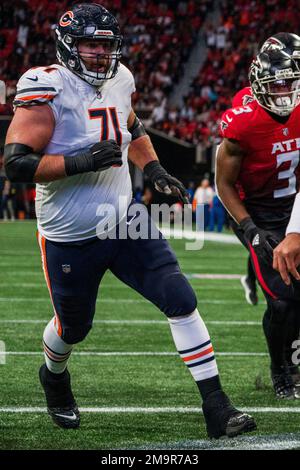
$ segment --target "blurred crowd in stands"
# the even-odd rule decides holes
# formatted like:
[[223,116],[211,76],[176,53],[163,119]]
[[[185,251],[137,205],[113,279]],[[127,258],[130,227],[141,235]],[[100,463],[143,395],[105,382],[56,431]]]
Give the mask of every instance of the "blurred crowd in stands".
[[[141,0],[137,2],[126,0],[93,0],[93,3],[100,3],[117,16],[124,38],[123,61],[134,73],[137,91],[134,98],[135,107],[142,117],[149,115],[156,103],[164,100],[183,74],[185,64],[211,4],[210,0]],[[54,28],[58,18],[75,2],[66,0],[2,0],[0,4],[0,80],[5,80],[7,87],[7,105],[0,105],[0,114],[12,113],[11,105],[17,80],[30,67],[50,64],[56,62],[54,36]],[[90,0],[84,0],[87,4]]]
[[258,0],[253,0],[246,2],[242,0],[220,0],[221,17],[216,26],[207,21],[204,26],[204,32],[207,50],[207,57],[198,75],[191,84],[189,93],[184,100],[184,105],[179,108],[169,108],[164,104],[160,104],[152,111],[152,126],[170,135],[194,144],[199,143],[209,151],[212,145],[219,142],[218,127],[220,119],[224,111],[230,107],[232,98],[237,91],[248,84],[247,72],[251,61],[264,41],[271,35],[281,31],[286,31],[299,33],[300,13],[298,0],[266,0],[262,2]]

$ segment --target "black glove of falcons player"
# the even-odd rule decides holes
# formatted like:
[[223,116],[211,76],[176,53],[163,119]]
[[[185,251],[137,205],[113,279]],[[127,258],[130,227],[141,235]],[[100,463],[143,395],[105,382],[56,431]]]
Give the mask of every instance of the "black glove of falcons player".
[[263,261],[266,263],[272,263],[273,257],[273,249],[279,244],[279,240],[276,239],[273,234],[269,232],[259,228],[255,225],[251,217],[247,217],[241,221],[240,226],[243,231],[246,241],[251,245],[255,252],[259,261]]
[[122,164],[122,153],[118,144],[113,140],[105,140],[95,144],[83,153],[72,157],[64,157],[65,165],[65,171],[68,176],[88,172],[99,172],[107,169],[113,166],[118,166],[119,168]]
[[167,173],[167,172],[160,164],[156,159],[146,164],[144,168],[144,172],[154,186],[156,190],[165,194],[170,195],[177,197],[184,203],[189,203],[189,196],[187,191],[181,182]]

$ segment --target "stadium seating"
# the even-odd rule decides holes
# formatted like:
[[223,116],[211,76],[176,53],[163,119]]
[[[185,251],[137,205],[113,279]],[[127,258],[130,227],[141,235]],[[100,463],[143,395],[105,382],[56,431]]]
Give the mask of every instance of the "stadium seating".
[[[116,15],[126,39],[123,50],[123,61],[134,72],[137,88],[134,103],[141,116],[149,114],[157,100],[161,101],[171,90],[183,74],[183,66],[188,57],[196,37],[197,32],[202,24],[208,10],[210,2],[206,0],[197,1],[185,0],[178,2],[174,0],[151,0],[136,2],[116,0],[93,1],[102,4]],[[14,95],[16,83],[20,75],[30,67],[53,63],[55,59],[55,51],[53,31],[57,19],[73,2],[64,1],[36,0],[19,0],[12,2],[5,0],[0,4],[0,43],[1,47],[0,58],[0,79],[5,80],[9,89],[7,99],[9,105]]]
[[221,19],[218,25],[214,26],[207,21],[205,25],[207,56],[206,61],[191,85],[189,94],[185,99],[184,107],[168,110],[162,120],[155,123],[155,127],[172,136],[180,138],[195,144],[200,143],[209,150],[212,145],[219,142],[218,129],[219,121],[224,110],[230,107],[232,98],[237,91],[248,84],[247,70],[253,57],[266,38],[277,32],[284,31],[299,33],[300,14],[297,0],[292,0],[287,3],[280,0],[269,0],[265,2],[255,0],[246,4],[243,0],[234,1],[230,0],[222,0],[221,5]]

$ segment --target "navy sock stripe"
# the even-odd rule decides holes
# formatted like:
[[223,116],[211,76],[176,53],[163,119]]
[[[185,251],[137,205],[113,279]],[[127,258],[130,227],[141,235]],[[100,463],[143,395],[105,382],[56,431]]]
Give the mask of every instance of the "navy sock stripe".
[[51,357],[49,355],[45,349],[44,351],[46,355],[49,360],[56,363],[60,363],[65,362],[67,358],[59,359],[54,359]]
[[[58,357],[54,356],[56,358],[54,359],[53,360],[56,360],[58,362],[62,362],[66,360],[70,357],[70,354],[64,357]],[[53,356],[51,356],[49,350],[48,352],[46,348],[44,348],[44,352],[46,353],[47,357],[52,360],[52,359]]]
[[210,344],[211,342],[210,338],[209,340],[204,343],[192,348],[184,350],[179,351],[178,349],[178,352],[180,354],[184,354],[192,352],[197,350]]
[[58,356],[62,356],[62,357],[67,355],[71,355],[70,354],[72,350],[68,351],[70,352],[64,353],[59,353],[51,349],[45,342],[44,340],[43,342],[44,346],[48,349],[49,349],[49,351]]
[[203,360],[193,364],[186,364],[188,368],[189,367],[190,368],[198,366],[212,361],[216,358],[215,357],[214,355],[209,358]]

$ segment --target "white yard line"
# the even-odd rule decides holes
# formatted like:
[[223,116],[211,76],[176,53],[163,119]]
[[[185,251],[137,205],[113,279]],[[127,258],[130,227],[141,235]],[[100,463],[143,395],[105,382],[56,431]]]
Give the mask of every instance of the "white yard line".
[[190,279],[212,280],[240,280],[243,275],[244,274],[215,274],[195,273],[186,273],[185,276]]
[[[28,302],[32,303],[45,302],[49,303],[50,299],[47,297],[34,298],[30,297],[0,297],[0,302],[14,303],[21,302]],[[139,303],[151,304],[151,302],[145,299],[132,299],[124,298],[114,299],[110,298],[104,299],[99,298],[101,299],[97,299],[97,303],[111,303],[134,304],[141,304]],[[199,300],[198,300],[200,304],[207,303],[205,304],[222,305],[245,305],[245,301],[231,300],[222,300],[204,299],[200,296]],[[260,301],[259,304],[266,304],[266,301]]]
[[234,439],[207,440],[203,439],[199,440],[186,440],[153,444],[143,445],[136,449],[151,450],[165,449],[196,450],[275,450],[300,449],[300,437],[299,433],[287,433],[285,434],[270,434],[260,435],[254,434],[240,436]]
[[[201,280],[240,280],[244,274],[227,274],[221,273],[217,274],[209,273],[184,273],[188,279]],[[28,283],[23,283],[15,282],[13,279],[12,282],[1,283],[1,286],[9,287],[14,285],[19,286],[27,287],[44,286],[46,282]],[[109,283],[107,284],[103,283],[101,287],[116,288],[129,288],[124,284],[116,283]],[[17,269],[18,270],[11,270],[11,268],[7,274],[19,275],[28,275],[28,272]],[[37,267],[29,267],[30,272],[33,269],[37,271],[30,274],[31,275],[40,276],[41,279],[43,279],[43,274],[40,270],[40,267],[36,268]],[[0,262],[0,267],[3,266]]]
[[[234,290],[238,290],[242,292],[244,291],[240,283],[235,285],[231,284],[222,285],[221,286],[219,282],[218,285],[203,285],[205,284],[197,285],[193,285],[193,289],[201,292],[209,290],[211,291],[230,290],[228,291]],[[23,283],[14,282],[10,283],[1,283],[1,288],[20,288],[41,289],[47,292],[47,287],[45,282],[38,283]],[[101,284],[100,286],[101,292],[104,289],[110,289],[119,290],[124,289],[128,291],[128,286],[124,284]]]
[[[240,242],[234,234],[230,234],[211,232],[204,232],[188,229],[183,230],[177,229],[173,227],[159,227],[160,231],[164,234],[165,237],[169,237],[171,234],[171,239],[174,236],[178,238],[180,236],[185,239],[190,240],[198,239],[202,240],[204,236],[204,241],[210,241],[227,243],[234,244],[240,244]],[[21,237],[16,236],[15,238],[19,240],[23,237],[19,236]]]
[[[193,407],[80,407],[80,411],[84,413],[202,413],[201,407]],[[257,413],[300,413],[300,407],[253,407],[239,408],[242,412]],[[46,407],[11,407],[0,407],[0,412],[5,413],[46,413]]]
[[232,244],[236,244],[241,245],[241,243],[235,235],[226,234],[210,232],[205,232],[190,230],[182,230],[173,228],[165,227],[160,227],[160,231],[162,232],[165,237],[169,237],[173,238],[175,236],[176,238],[180,237],[186,239],[190,241],[195,240],[203,240],[204,238],[204,243],[207,241],[219,242]]
[[[168,321],[164,320],[108,320],[97,320],[97,319],[92,322],[95,324],[129,325],[148,325],[152,324],[157,325],[164,325],[169,326]],[[262,322],[260,321],[236,321],[216,320],[212,321],[208,320],[204,322],[209,325],[237,326],[261,326]],[[46,324],[50,319],[0,319],[0,324]]]
[[[102,352],[96,351],[73,351],[71,356],[115,356],[119,357],[126,356],[175,356],[179,357],[177,352],[167,352],[145,351],[136,351],[132,352],[122,351],[121,352],[117,351]],[[268,356],[268,354],[264,352],[215,352],[216,356],[235,357],[261,357]],[[15,356],[39,356],[43,355],[43,352],[33,351],[7,351],[4,353],[0,353],[0,356],[6,355]]]

